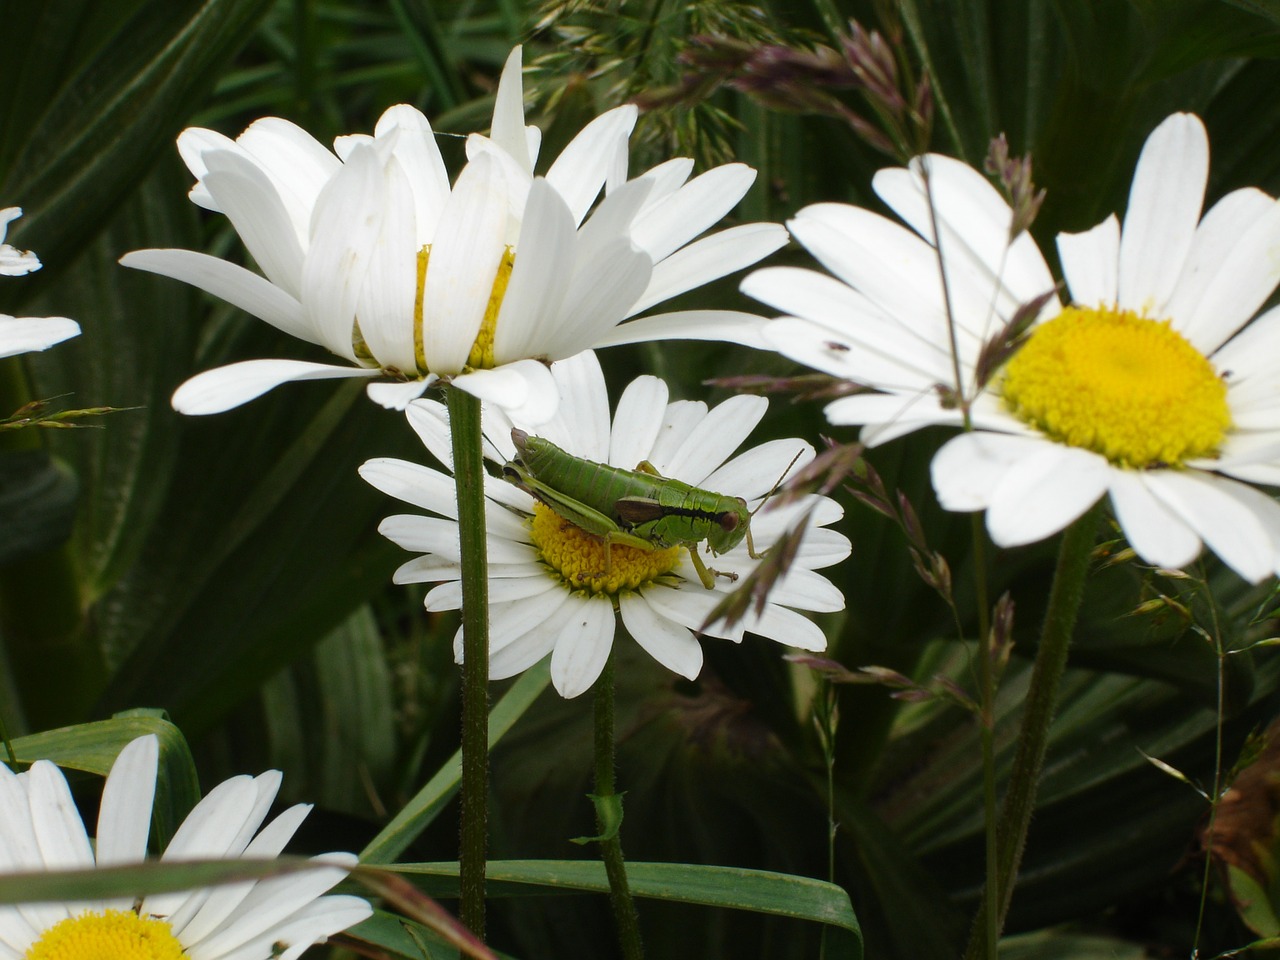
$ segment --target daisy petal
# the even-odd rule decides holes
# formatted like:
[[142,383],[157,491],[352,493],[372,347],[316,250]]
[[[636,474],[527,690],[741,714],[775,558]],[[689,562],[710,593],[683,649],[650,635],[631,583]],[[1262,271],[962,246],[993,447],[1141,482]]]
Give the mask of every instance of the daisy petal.
[[76,336],[81,332],[78,323],[65,317],[19,318],[0,314],[0,359],[32,351],[39,351]]
[[736,311],[704,309],[680,311],[654,315],[629,321],[597,335],[592,344],[593,348],[662,340],[692,339],[734,343],[759,349],[770,349],[762,331],[767,321],[756,315]]
[[159,748],[157,736],[149,735],[133,740],[121,750],[106,780],[101,799],[96,835],[96,863],[100,866],[118,863],[139,862],[145,858],[157,775]]
[[1171,509],[1150,490],[1143,472],[1118,470],[1113,472],[1110,484],[1110,496],[1118,520],[1128,541],[1138,555],[1148,562],[1171,569],[1180,569],[1189,565],[1200,552],[1201,540],[1183,521],[1177,512]]
[[335,366],[301,361],[266,359],[245,361],[210,370],[189,379],[176,390],[171,401],[175,410],[186,415],[204,415],[218,413],[237,407],[286,382],[310,380],[376,376],[379,370]]
[[657,304],[751,265],[787,244],[790,237],[780,224],[755,223],[741,225],[693,242],[656,264],[648,285],[639,299],[630,308],[628,316],[635,315]]
[[1199,118],[1189,114],[1174,114],[1161,123],[1146,140],[1135,172],[1121,236],[1118,284],[1118,306],[1152,317],[1163,317],[1191,246],[1200,216],[1208,171],[1208,137]]
[[602,671],[611,651],[615,626],[615,616],[610,599],[597,596],[574,606],[574,617],[564,624],[561,638],[556,642],[551,661],[551,679],[556,690],[567,699],[575,698],[590,689]]
[[1120,237],[1119,221],[1113,214],[1090,230],[1077,234],[1059,233],[1056,240],[1065,278],[1074,303],[1086,306],[1113,305],[1117,302]]
[[695,679],[700,672],[703,662],[703,652],[700,644],[688,628],[665,617],[649,602],[649,595],[659,588],[653,588],[640,595],[627,594],[620,597],[620,613],[628,632],[645,651],[666,668],[688,679]]

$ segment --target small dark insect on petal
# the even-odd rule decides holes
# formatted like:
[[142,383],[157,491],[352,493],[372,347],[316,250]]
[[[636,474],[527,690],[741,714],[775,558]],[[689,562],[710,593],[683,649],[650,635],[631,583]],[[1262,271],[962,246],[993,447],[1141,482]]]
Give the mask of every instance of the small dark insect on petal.
[[827,341],[824,345],[827,350],[841,353],[846,352],[850,352],[852,348],[848,345],[837,341]]

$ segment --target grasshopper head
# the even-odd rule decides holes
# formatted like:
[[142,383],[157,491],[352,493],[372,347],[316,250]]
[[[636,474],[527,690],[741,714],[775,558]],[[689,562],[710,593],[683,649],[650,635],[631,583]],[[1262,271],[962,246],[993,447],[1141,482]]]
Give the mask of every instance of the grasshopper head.
[[716,523],[711,526],[707,538],[708,545],[713,553],[718,555],[728,552],[741,543],[749,528],[750,514],[745,500],[741,498],[725,498],[725,509],[718,514]]

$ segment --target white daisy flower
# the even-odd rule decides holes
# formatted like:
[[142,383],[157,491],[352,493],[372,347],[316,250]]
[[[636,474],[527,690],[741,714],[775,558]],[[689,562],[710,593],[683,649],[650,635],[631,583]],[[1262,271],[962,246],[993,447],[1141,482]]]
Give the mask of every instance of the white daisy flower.
[[[1150,134],[1136,168],[1123,227],[1114,215],[1089,231],[1056,238],[1070,301],[1049,297],[1020,349],[984,384],[977,383],[978,351],[1027,303],[1054,290],[1054,279],[1033,240],[1025,233],[1009,245],[1010,208],[985,178],[958,160],[932,155],[876,175],[874,189],[916,232],[864,210],[830,203],[807,207],[789,224],[793,233],[836,278],[800,269],[763,269],[746,278],[742,290],[792,315],[776,320],[765,333],[775,349],[802,362],[880,391],[841,398],[825,408],[833,424],[864,424],[863,438],[873,445],[931,424],[961,424],[962,413],[946,396],[958,387],[969,401],[973,429],[942,446],[931,467],[941,505],[955,511],[987,510],[987,530],[1001,547],[1031,543],[1063,529],[1106,493],[1133,549],[1148,562],[1176,569],[1191,563],[1205,543],[1243,577],[1256,583],[1280,564],[1280,505],[1250,484],[1280,485],[1280,310],[1270,309],[1249,322],[1280,281],[1280,203],[1257,189],[1234,190],[1201,216],[1208,166],[1208,140],[1201,120],[1175,113]],[[927,168],[942,242],[954,336],[950,332],[922,175]]]
[[661,302],[756,262],[788,241],[781,224],[746,224],[692,242],[733,208],[755,180],[755,171],[742,164],[725,164],[689,181],[693,161],[675,158],[628,182],[626,145],[638,113],[632,104],[611,110],[586,125],[541,177],[533,175],[541,133],[524,121],[519,47],[512,51],[499,84],[490,136],[468,138],[468,163],[451,186],[428,119],[411,106],[397,105],[384,112],[372,136],[341,137],[332,153],[295,125],[279,118],[257,120],[235,142],[210,130],[188,129],[178,139],[179,150],[198,181],[190,195],[197,204],[227,214],[264,275],[204,254],[183,250],[135,250],[120,262],[196,285],[290,334],[324,347],[347,362],[342,366],[283,359],[246,361],[200,374],[177,389],[172,402],[183,413],[208,414],[235,407],[288,380],[389,375],[395,382],[369,385],[373,399],[400,410],[438,377],[533,420],[549,416],[556,396],[545,365],[597,346],[666,338],[730,340],[760,347],[761,317],[735,311],[691,310],[625,321]]
[[[631,636],[661,664],[684,677],[697,677],[704,657],[695,632],[733,584],[728,577],[748,575],[757,565],[744,541],[706,563],[719,573],[711,590],[704,587],[685,548],[646,550],[613,544],[607,574],[603,541],[568,523],[521,488],[495,476],[485,478],[491,631],[490,675],[494,680],[518,674],[551,653],[552,684],[563,697],[576,697],[595,683],[610,653],[618,613]],[[702,402],[669,402],[666,383],[646,375],[626,387],[611,423],[606,388],[594,353],[587,352],[552,368],[560,398],[558,413],[535,432],[574,456],[631,470],[646,460],[663,476],[743,499],[754,509],[779,479],[813,459],[813,448],[800,439],[770,441],[728,459],[764,415],[767,400],[739,395],[710,410]],[[811,497],[757,514],[749,525],[757,553],[763,553],[813,507],[809,528],[788,572],[775,585],[761,614],[750,613],[736,626],[712,625],[704,634],[739,642],[746,631],[806,650],[825,650],[826,639],[816,625],[796,611],[833,612],[844,608],[842,592],[816,571],[848,556],[849,540],[826,526],[843,516],[838,503],[826,497]],[[392,515],[379,526],[380,532],[406,549],[424,554],[398,568],[396,583],[437,582],[424,601],[428,611],[455,610],[462,604],[454,480],[449,473],[409,462],[382,458],[365,462],[359,473],[376,488],[436,515]],[[419,400],[408,406],[408,419],[430,452],[444,464],[452,464],[447,409],[435,401]],[[485,455],[499,465],[516,457],[511,428],[525,425],[494,407],[484,408]],[[454,652],[461,658],[461,629]]]
[[[47,902],[0,906],[0,960],[71,960],[104,957],[121,960],[293,960],[310,946],[371,916],[371,906],[360,897],[321,895],[345,877],[354,855],[334,853],[318,858],[331,865],[279,877],[182,892],[149,895],[137,903],[130,899],[95,902]],[[62,772],[50,761],[36,761],[27,772],[15,775],[0,763],[0,871],[89,868],[138,862],[145,858],[157,774],[158,742],[153,734],[133,741],[120,752],[103,789],[95,841],[89,840]],[[165,861],[204,858],[270,859],[278,855],[311,809],[308,805],[292,806],[259,830],[282,780],[277,770],[256,777],[240,776],[222,783],[201,800],[178,829],[160,860]]]
[[[72,319],[61,317],[17,317],[0,314],[0,359],[32,351],[40,351],[79,334],[81,327]],[[38,270],[43,266],[37,256],[32,251],[22,251],[4,242],[9,223],[23,215],[20,207],[0,208],[0,276],[19,277]]]

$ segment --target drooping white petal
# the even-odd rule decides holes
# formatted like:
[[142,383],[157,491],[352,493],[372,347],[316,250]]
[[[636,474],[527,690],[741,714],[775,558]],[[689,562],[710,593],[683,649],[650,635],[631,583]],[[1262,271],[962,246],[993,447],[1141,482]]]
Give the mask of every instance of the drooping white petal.
[[353,367],[341,367],[302,361],[264,359],[239,362],[199,374],[183,383],[174,393],[171,402],[175,410],[186,415],[204,415],[218,413],[237,407],[286,382],[308,380],[376,376],[379,370]]
[[76,336],[81,332],[78,324],[73,320],[64,317],[20,318],[0,314],[0,358],[13,356],[32,351],[39,351]]
[[1199,471],[1152,471],[1146,479],[1148,487],[1156,497],[1176,511],[1179,517],[1229,566],[1245,579],[1256,583],[1275,572],[1280,559],[1280,505],[1253,487]]
[[1163,317],[1187,257],[1201,212],[1208,170],[1208,137],[1198,116],[1180,113],[1169,116],[1149,136],[1140,155],[1132,184],[1121,236],[1118,284],[1119,306],[1153,317]]
[[7,225],[22,215],[22,210],[19,206],[0,209],[0,276],[22,276],[40,269],[42,265],[38,257],[32,251],[23,251],[3,242],[7,233]]
[[1064,275],[1073,303],[1090,307],[1117,303],[1120,236],[1119,220],[1112,214],[1096,226],[1081,233],[1059,233],[1056,240]]
[[1162,567],[1180,569],[1190,564],[1200,552],[1201,540],[1183,521],[1178,513],[1153,494],[1146,482],[1145,471],[1115,470],[1110,481],[1110,496],[1115,513],[1127,540],[1141,558]]
[[370,399],[387,409],[404,411],[414,401],[418,399],[438,378],[431,373],[422,379],[398,382],[376,382],[368,384],[366,392]]
[[1112,469],[1103,457],[1086,450],[1046,442],[1026,456],[1011,465],[999,481],[988,508],[986,524],[993,541],[1000,546],[1017,546],[1036,542],[1061,530],[1088,510],[1106,491]]
[[649,601],[653,595],[670,589],[650,586],[642,595],[625,594],[619,598],[620,613],[629,634],[646,652],[666,668],[688,679],[697,678],[703,663],[703,653],[701,645],[688,628],[660,614]]
[[820,628],[811,620],[801,614],[770,602],[759,615],[750,610],[744,619],[745,629],[788,646],[814,652],[825,651],[828,641]]
[[480,369],[456,376],[452,381],[454,386],[495,405],[503,407],[514,418],[526,424],[536,424],[544,422],[554,414],[559,402],[559,396],[550,372],[545,364],[535,360],[522,360],[494,369]]
[[563,624],[560,637],[555,644],[551,661],[551,677],[554,688],[565,698],[574,698],[587,691],[600,675],[611,651],[615,628],[615,616],[612,604],[607,597],[594,596],[573,607],[573,616]]
[[426,466],[392,458],[374,458],[367,461],[358,468],[359,475],[380,492],[452,520],[457,520],[456,490],[453,477]]
[[313,328],[298,299],[281,287],[238,265],[203,253],[179,249],[144,249],[125,254],[119,261],[122,265],[179,280],[197,287],[261,319],[287,334],[310,343],[323,344],[319,333]]

